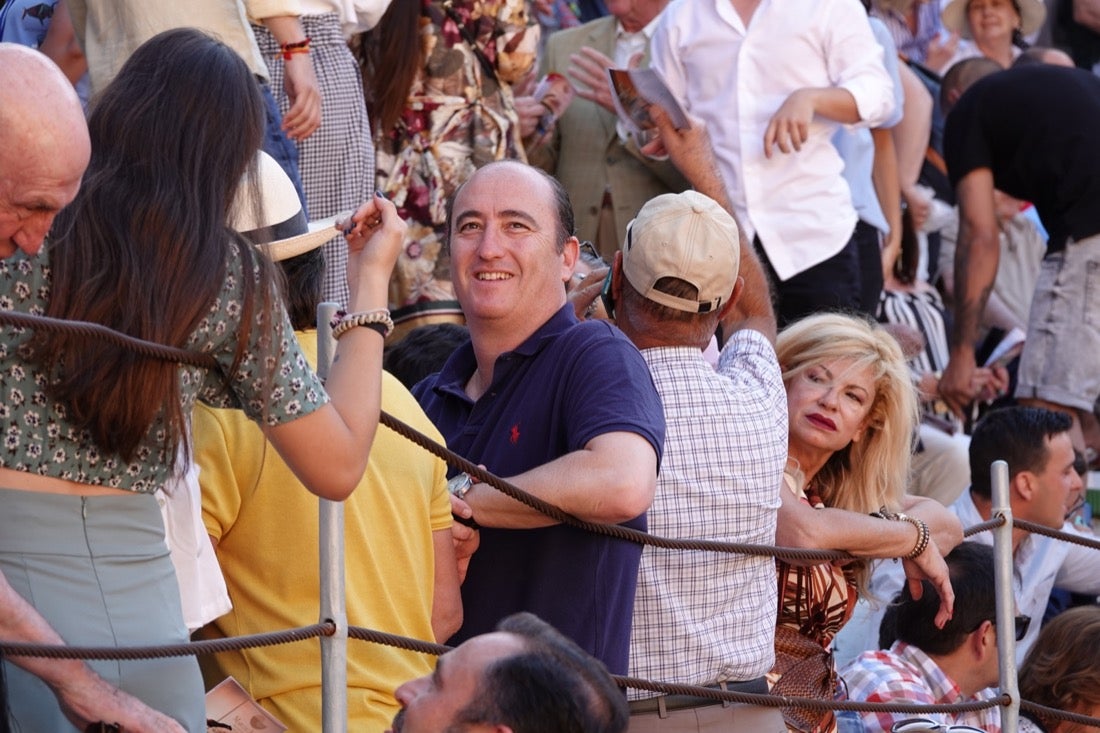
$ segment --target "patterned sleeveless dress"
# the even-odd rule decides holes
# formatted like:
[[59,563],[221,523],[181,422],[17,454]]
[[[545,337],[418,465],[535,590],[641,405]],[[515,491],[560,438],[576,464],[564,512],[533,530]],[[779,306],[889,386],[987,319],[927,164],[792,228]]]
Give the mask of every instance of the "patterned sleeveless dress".
[[[779,598],[776,637],[776,664],[767,676],[772,693],[832,700],[837,697],[837,677],[829,648],[834,637],[852,615],[857,598],[855,576],[850,566],[829,562],[808,566],[795,566],[777,558]],[[837,730],[834,712],[784,708],[783,714],[789,730],[804,733],[831,733]],[[825,507],[812,482],[805,491],[800,490],[794,477],[785,472],[786,485],[803,501],[816,508]]]

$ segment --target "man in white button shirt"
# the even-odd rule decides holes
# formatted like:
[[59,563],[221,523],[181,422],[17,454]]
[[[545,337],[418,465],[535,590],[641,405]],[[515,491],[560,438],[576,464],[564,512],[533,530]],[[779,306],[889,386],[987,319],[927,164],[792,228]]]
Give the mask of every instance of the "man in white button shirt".
[[877,303],[860,303],[860,270],[857,248],[852,238],[857,219],[848,188],[841,176],[842,162],[829,140],[839,124],[880,126],[894,110],[892,84],[883,66],[883,51],[875,40],[859,0],[675,0],[664,11],[651,43],[652,63],[690,114],[706,120],[731,201],[747,236],[755,243],[777,290],[780,325],[811,312],[838,307],[861,308],[872,313]]

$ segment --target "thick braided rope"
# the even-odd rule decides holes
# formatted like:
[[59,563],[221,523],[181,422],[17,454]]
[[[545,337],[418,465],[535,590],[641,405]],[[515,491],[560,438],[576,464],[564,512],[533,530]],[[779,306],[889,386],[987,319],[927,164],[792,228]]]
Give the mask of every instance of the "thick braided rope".
[[1100,728],[1100,718],[1095,718],[1076,713],[1060,710],[1024,700],[1021,700],[1021,709],[1041,715],[1046,721],[1059,720],[1063,720],[1097,728]]
[[[313,625],[285,631],[153,647],[78,647],[46,645],[0,643],[0,653],[9,656],[41,657],[63,659],[145,659],[200,655],[291,643],[334,634],[337,628],[333,622],[324,622]],[[974,711],[1008,704],[1008,697],[1003,695],[992,700],[953,704],[932,704],[870,703],[726,691],[692,685],[660,682],[618,675],[611,676],[619,686],[647,690],[664,694],[681,694],[732,702],[779,708],[788,707],[817,710],[850,710],[874,712],[929,713]],[[348,630],[349,638],[436,656],[449,651],[452,647],[352,625]],[[1091,720],[1082,716],[1052,711],[1073,720]],[[1030,705],[1045,713],[1050,709]]]
[[414,639],[363,627],[349,626],[348,631],[348,638],[360,640],[382,645],[391,646],[407,650],[435,656],[439,656],[454,648],[446,645]]
[[[561,523],[568,524],[590,532],[646,545],[670,549],[720,552],[760,556],[774,556],[786,560],[827,561],[851,558],[847,553],[827,550],[807,550],[705,540],[689,540],[665,538],[630,528],[581,520],[487,472],[386,413],[381,412],[382,424],[454,466],[507,495]],[[99,324],[69,321],[10,311],[0,311],[0,323],[98,337],[147,356],[215,370],[219,365],[210,355],[144,341],[118,332]]]
[[1087,547],[1096,550],[1100,550],[1100,541],[1084,536],[1065,532],[1028,521],[1014,518],[1013,523],[1014,527],[1026,530],[1035,534],[1038,534],[1063,541]]
[[382,424],[478,480],[557,521],[591,532],[646,545],[668,549],[724,552],[757,556],[772,556],[788,560],[827,561],[852,558],[848,553],[828,550],[808,550],[707,540],[666,538],[618,525],[608,525],[581,520],[499,478],[439,444],[388,414],[382,413],[381,420]]
[[0,324],[12,325],[57,333],[66,333],[105,340],[144,356],[215,370],[219,367],[218,363],[212,355],[180,349],[150,342],[124,334],[101,324],[79,321],[73,321],[13,311],[0,310]]
[[[999,515],[989,520],[964,529],[964,538],[968,538],[985,531],[991,530],[1004,524],[1006,519],[1003,515]],[[1020,520],[1014,520],[1015,525]]]
[[322,636],[332,636],[337,629],[333,622],[325,621],[314,625],[281,631],[219,639],[160,646],[99,647],[83,647],[60,645],[43,645],[0,642],[0,653],[7,656],[40,657],[63,659],[131,660],[202,655],[230,651],[292,643]]
[[778,708],[787,707],[814,710],[846,710],[874,712],[933,713],[958,712],[968,712],[1009,705],[1010,699],[1006,694],[989,700],[949,704],[876,703],[789,696],[771,694],[738,692],[684,684],[658,682],[632,677],[612,675],[613,679],[622,687],[646,690],[663,694],[686,695],[724,701]]

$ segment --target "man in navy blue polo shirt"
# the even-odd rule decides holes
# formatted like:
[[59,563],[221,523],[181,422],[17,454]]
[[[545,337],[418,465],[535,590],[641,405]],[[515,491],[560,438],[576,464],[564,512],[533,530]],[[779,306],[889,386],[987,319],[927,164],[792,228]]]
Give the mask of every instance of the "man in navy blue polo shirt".
[[[540,170],[515,162],[498,162],[481,168],[454,194],[448,227],[454,287],[468,322],[471,339],[454,353],[441,372],[419,383],[413,391],[452,449],[531,493],[582,519],[645,529],[645,512],[653,500],[664,429],[663,410],[646,364],[630,341],[606,321],[578,321],[564,291],[578,254],[570,202],[560,184]],[[618,673],[626,673],[633,603],[641,546],[559,524],[483,484],[474,484],[463,496],[481,527],[480,548],[471,560],[462,590],[465,622],[451,644],[491,630],[503,617],[523,609],[539,615]]]

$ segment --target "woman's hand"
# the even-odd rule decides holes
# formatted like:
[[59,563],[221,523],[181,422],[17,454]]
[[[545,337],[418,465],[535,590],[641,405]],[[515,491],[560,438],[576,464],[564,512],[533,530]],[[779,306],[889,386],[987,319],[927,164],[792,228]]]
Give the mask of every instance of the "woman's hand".
[[[377,192],[373,199],[362,204],[352,215],[350,219],[336,224],[344,233],[349,253],[348,278],[351,295],[348,309],[383,307],[386,303],[389,278],[405,240],[407,226],[398,214],[394,204]],[[351,306],[356,301],[358,292],[365,288],[364,295],[372,302],[361,306]]]
[[311,60],[307,54],[293,54],[284,64],[285,82],[284,87],[291,104],[282,122],[282,129],[291,140],[300,142],[314,133],[320,127],[322,114],[321,97],[319,86]]
[[927,547],[918,557],[911,559],[902,559],[903,567],[911,595],[915,599],[920,599],[923,594],[922,581],[927,580],[934,586],[940,598],[940,605],[934,621],[936,627],[941,630],[953,615],[954,593],[950,580],[948,569],[943,557],[935,543],[931,541]]
[[942,555],[946,555],[964,540],[963,526],[957,516],[938,501],[924,497],[906,495],[902,502],[902,511],[908,515],[923,521],[929,528],[931,541],[935,544]]
[[931,582],[939,594],[941,601],[935,620],[936,627],[942,629],[953,613],[954,592],[950,582],[949,571],[943,558],[964,539],[962,524],[952,512],[935,500],[907,495],[902,502],[902,509],[908,515],[924,522],[928,527],[931,540],[923,553],[912,559],[903,559],[903,566],[912,597],[919,600],[923,590],[920,581],[927,580]]

